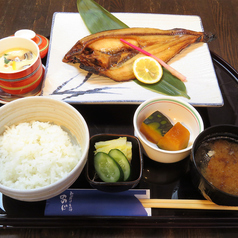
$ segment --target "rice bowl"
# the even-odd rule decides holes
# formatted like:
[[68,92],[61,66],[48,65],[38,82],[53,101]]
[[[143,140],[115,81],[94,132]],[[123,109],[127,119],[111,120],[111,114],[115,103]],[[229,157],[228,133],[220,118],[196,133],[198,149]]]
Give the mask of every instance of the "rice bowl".
[[[28,140],[21,140],[19,146],[14,142],[8,142],[8,147],[16,149],[17,146],[22,148],[15,152],[16,157],[20,158],[21,162],[16,162],[15,158],[12,165],[8,164],[6,168],[12,166],[6,171],[2,172],[2,161],[0,162],[1,166],[0,171],[0,192],[10,197],[24,201],[39,201],[54,197],[70,187],[80,174],[86,163],[89,145],[89,133],[87,125],[83,117],[75,108],[64,102],[52,99],[40,97],[29,97],[16,100],[5,105],[0,108],[0,112],[2,116],[0,122],[0,136],[5,131],[7,132],[6,127],[15,129],[18,124],[24,126],[23,133],[27,136],[20,135],[20,137],[24,137]],[[43,125],[47,128],[46,137],[42,137],[42,144],[48,145],[43,147],[36,143],[30,144],[29,141],[39,141],[39,133],[35,139],[36,134],[30,136],[26,128],[35,121],[34,131],[39,130],[39,126]],[[51,142],[46,138],[48,133],[55,133],[55,126],[52,132],[50,132],[49,128],[58,124],[62,134],[66,134],[70,136],[61,144],[60,143],[62,136],[54,136]],[[23,179],[7,181],[1,182],[10,170],[15,171],[17,175],[21,174]],[[2,142],[0,137],[0,157],[3,152]],[[74,157],[70,163],[69,155],[73,153]],[[48,174],[48,178],[44,181],[43,177]],[[44,160],[37,161],[41,156]],[[61,156],[63,161],[57,161]],[[31,152],[29,148],[36,153]],[[35,161],[34,157],[38,158]]]

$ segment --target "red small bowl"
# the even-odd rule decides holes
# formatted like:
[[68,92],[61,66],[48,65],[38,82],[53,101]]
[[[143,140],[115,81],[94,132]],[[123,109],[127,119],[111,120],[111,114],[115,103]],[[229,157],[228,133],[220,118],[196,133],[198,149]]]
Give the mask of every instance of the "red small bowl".
[[37,34],[36,35],[32,40],[38,45],[38,46],[40,50],[40,54],[41,58],[44,58],[48,52],[49,44],[49,40],[45,37],[41,35]]
[[41,82],[43,78],[43,68],[41,60],[39,48],[35,42],[31,40],[19,37],[8,37],[0,40],[0,47],[1,51],[0,53],[13,48],[25,48],[30,50],[36,54],[36,58],[34,62],[30,66],[25,69],[13,72],[6,72],[0,71],[0,88],[4,91],[11,94],[24,94],[29,92],[35,89]]

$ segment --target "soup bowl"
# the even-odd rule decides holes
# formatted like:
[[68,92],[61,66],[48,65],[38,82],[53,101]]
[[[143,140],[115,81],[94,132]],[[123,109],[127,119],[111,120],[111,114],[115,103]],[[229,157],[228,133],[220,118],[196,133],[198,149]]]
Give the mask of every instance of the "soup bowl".
[[[18,70],[14,70],[6,72],[2,67],[5,67],[0,65],[0,87],[2,90],[10,94],[14,94],[16,95],[28,93],[38,87],[42,80],[43,79],[44,71],[42,64],[40,55],[39,48],[35,42],[29,39],[24,38],[20,37],[7,37],[0,40],[0,50],[1,48],[0,56],[4,57],[3,52],[13,49],[20,49],[18,48],[26,49],[32,52],[36,56],[33,62],[28,66],[22,69]],[[5,61],[1,60],[2,64]]]
[[[191,178],[194,185],[206,199],[219,205],[232,206],[238,206],[238,195],[236,183],[237,183],[237,170],[238,146],[238,126],[226,124],[222,124],[220,125],[216,125],[205,129],[196,139],[191,150],[190,163]],[[232,146],[227,141],[233,144]]]

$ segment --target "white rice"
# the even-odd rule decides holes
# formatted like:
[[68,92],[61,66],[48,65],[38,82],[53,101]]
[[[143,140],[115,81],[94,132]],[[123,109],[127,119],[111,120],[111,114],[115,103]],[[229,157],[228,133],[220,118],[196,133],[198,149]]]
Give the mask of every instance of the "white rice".
[[29,123],[21,123],[17,125],[14,125],[6,129],[4,133],[0,137],[0,183],[6,186],[17,189],[33,189],[42,187],[53,183],[66,176],[77,164],[81,157],[81,149],[79,145],[73,145],[67,132],[64,131],[60,126],[51,124],[47,122],[34,121]]

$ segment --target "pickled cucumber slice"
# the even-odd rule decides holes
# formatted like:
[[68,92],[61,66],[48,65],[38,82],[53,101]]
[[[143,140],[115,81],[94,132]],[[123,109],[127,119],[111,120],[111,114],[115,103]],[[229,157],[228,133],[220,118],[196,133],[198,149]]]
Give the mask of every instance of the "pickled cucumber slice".
[[98,152],[94,157],[94,167],[96,171],[97,174],[102,181],[107,182],[114,182],[123,181],[124,175],[124,174],[121,168],[117,162],[107,154],[103,152]]
[[121,151],[117,149],[112,149],[111,151],[110,149],[109,156],[110,156],[119,164],[123,172],[124,176],[124,181],[127,181],[130,176],[131,169],[130,168],[130,164],[128,160],[122,151]]

